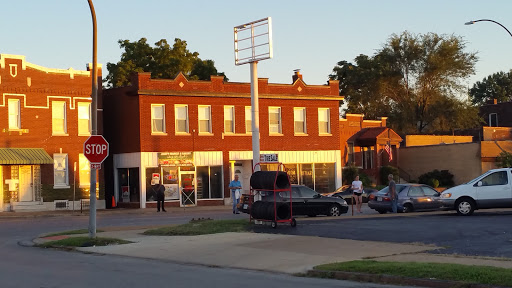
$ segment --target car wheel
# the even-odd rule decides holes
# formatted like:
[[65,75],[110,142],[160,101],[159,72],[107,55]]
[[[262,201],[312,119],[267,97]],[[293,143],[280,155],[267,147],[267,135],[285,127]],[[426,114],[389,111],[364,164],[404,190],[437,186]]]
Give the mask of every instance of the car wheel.
[[404,213],[408,213],[413,211],[413,206],[411,204],[407,203],[408,204],[404,204],[402,211]]
[[455,204],[455,208],[456,210],[459,215],[467,216],[471,215],[474,211],[475,209],[475,205],[474,201],[468,198],[463,198],[458,200],[457,200]]
[[381,214],[385,214],[388,212],[385,210],[377,210],[377,212],[379,212]]
[[330,206],[329,211],[329,216],[339,216],[341,215],[341,211],[339,206],[336,204],[334,204]]

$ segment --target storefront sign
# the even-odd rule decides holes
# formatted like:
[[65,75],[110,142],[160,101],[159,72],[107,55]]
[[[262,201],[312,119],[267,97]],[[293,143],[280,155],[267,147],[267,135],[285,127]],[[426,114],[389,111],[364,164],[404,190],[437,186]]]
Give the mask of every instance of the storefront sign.
[[279,162],[278,159],[278,154],[260,154],[260,162]]
[[123,202],[130,202],[129,187],[130,186],[122,186],[121,188],[122,190],[122,194]]
[[159,165],[164,166],[194,166],[193,157],[193,153],[191,152],[161,152],[163,153],[158,153],[158,161]]

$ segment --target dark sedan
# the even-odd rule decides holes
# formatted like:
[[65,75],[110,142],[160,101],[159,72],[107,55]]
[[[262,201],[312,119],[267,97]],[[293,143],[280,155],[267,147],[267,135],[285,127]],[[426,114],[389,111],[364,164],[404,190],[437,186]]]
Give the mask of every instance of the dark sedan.
[[[398,212],[404,212],[404,213],[423,210],[437,210],[442,207],[442,203],[440,199],[440,193],[428,185],[418,184],[396,184],[396,190],[398,194]],[[391,201],[389,193],[389,185],[378,192],[371,195],[368,204],[369,207],[382,214],[392,211],[391,205]]]
[[[291,185],[292,201],[292,212],[293,216],[300,215],[314,216],[318,215],[339,216],[348,211],[348,206],[345,200],[337,197],[326,197],[321,195],[311,188],[301,185]],[[289,191],[278,191],[275,196],[276,202],[283,203],[290,203],[290,198]],[[239,205],[240,212],[249,213],[250,209],[250,195],[243,195],[242,202]],[[262,201],[274,201],[274,196],[273,192],[266,191],[262,191]]]
[[[352,202],[353,195],[353,191],[351,187],[341,186],[343,187],[338,188],[336,191],[328,193],[323,193],[322,196],[343,198],[348,204],[351,204]],[[378,190],[371,188],[364,188],[363,191],[362,196],[361,194],[363,203],[367,203],[371,194],[378,192]]]

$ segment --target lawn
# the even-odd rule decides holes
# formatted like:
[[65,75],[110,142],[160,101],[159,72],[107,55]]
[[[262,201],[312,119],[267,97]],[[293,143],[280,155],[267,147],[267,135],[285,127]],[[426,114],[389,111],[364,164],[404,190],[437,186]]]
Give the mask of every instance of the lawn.
[[184,224],[148,230],[144,232],[144,235],[174,236],[188,236],[210,234],[229,232],[243,232],[250,231],[251,224],[248,219],[226,220],[214,220],[207,219],[203,220],[197,220]]

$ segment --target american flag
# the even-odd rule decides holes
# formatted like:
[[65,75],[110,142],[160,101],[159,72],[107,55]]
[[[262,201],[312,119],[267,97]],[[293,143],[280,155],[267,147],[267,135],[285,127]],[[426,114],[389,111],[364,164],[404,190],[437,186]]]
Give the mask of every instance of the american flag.
[[388,144],[386,144],[385,149],[389,156],[389,162],[391,162],[393,158],[392,154],[392,150],[390,145]]

